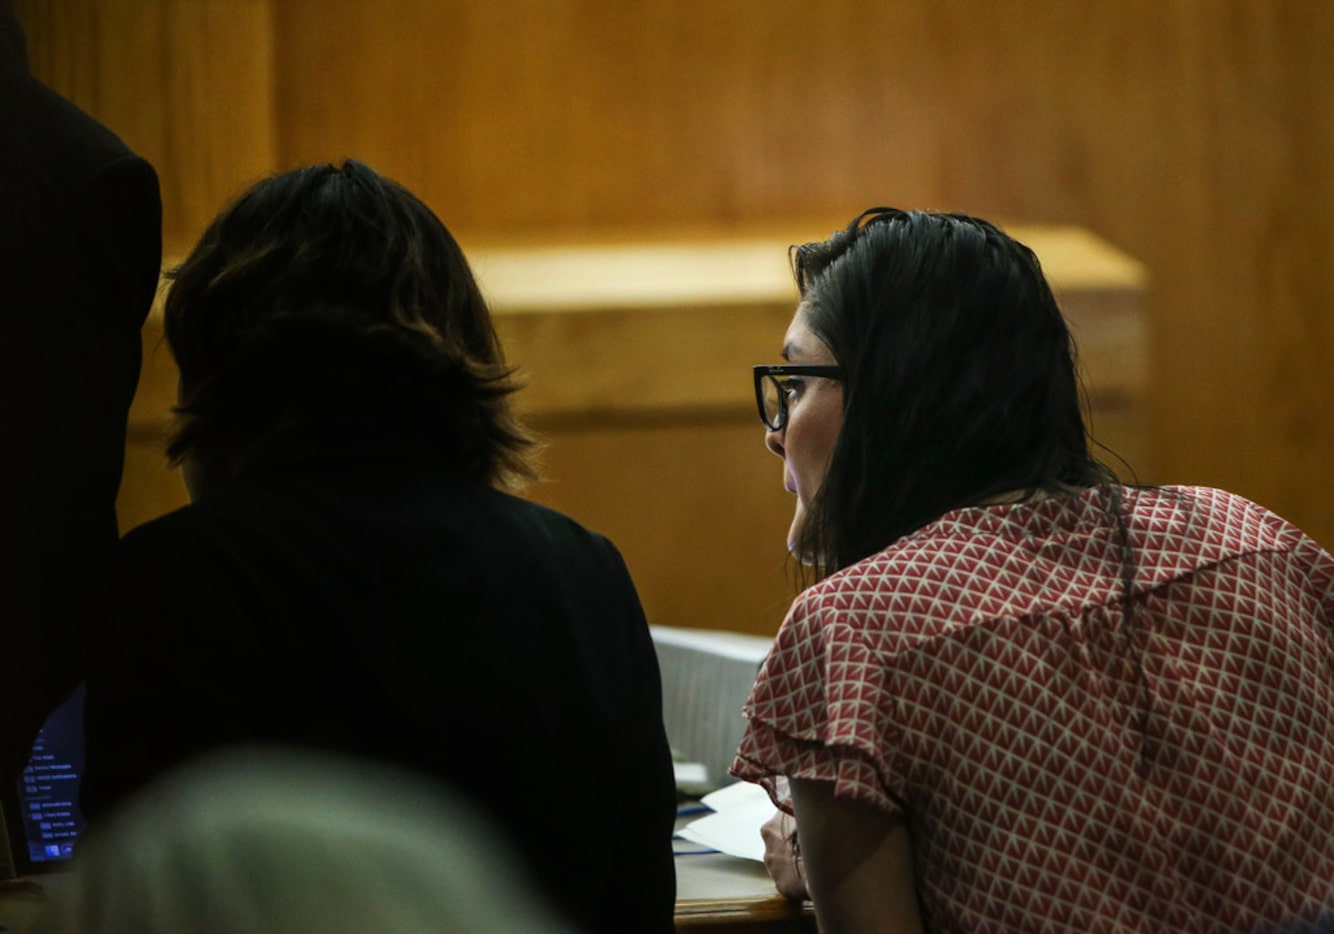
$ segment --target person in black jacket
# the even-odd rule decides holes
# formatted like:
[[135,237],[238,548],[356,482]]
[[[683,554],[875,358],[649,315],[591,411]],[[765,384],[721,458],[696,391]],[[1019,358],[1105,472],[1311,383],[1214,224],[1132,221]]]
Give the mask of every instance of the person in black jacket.
[[24,765],[43,720],[81,678],[79,631],[90,583],[117,537],[115,505],[122,470],[127,417],[140,366],[140,329],[155,296],[160,273],[162,212],[156,172],[109,130],[30,76],[23,32],[9,0],[0,0],[0,333],[0,406],[5,437],[0,469],[0,683],[0,781],[12,781]]
[[237,744],[294,743],[408,766],[447,782],[505,830],[544,893],[584,929],[670,931],[674,905],[674,779],[664,727],[656,656],[635,588],[614,545],[566,517],[508,492],[532,476],[533,440],[509,409],[515,382],[466,259],[443,223],[413,194],[357,161],[309,166],[261,181],[220,214],[172,278],[164,307],[165,336],[179,368],[179,423],[167,453],[182,466],[192,503],[126,534],[112,574],[114,619],[94,631],[87,688],[84,806],[91,823],[150,780],[196,754]]

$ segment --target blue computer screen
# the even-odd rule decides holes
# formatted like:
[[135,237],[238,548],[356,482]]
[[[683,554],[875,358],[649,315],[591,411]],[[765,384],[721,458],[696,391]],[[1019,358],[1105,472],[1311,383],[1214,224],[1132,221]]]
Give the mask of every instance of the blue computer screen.
[[17,782],[18,824],[23,837],[23,847],[33,868],[64,861],[70,857],[85,822],[79,807],[79,783],[84,764],[83,707],[83,687],[77,691],[48,717],[35,742],[31,756]]

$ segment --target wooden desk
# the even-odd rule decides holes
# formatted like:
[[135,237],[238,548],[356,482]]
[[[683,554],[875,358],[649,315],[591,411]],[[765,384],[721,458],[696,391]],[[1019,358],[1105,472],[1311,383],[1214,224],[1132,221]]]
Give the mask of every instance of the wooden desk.
[[[677,930],[694,934],[808,934],[817,930],[813,911],[809,903],[795,904],[779,896],[761,864],[720,854],[678,856],[676,861],[678,896],[675,917]],[[33,934],[45,904],[45,894],[36,887],[0,886],[0,932],[7,934]],[[49,886],[59,886],[57,877],[45,881]]]
[[[813,932],[817,930],[813,908],[809,902],[795,903],[780,896],[763,865],[758,862],[715,852],[699,852],[702,847],[690,841],[675,839],[677,893],[675,920],[677,930],[700,934],[768,934],[774,932]],[[692,815],[677,818],[677,830],[693,819]]]
[[814,913],[810,903],[794,903],[778,895],[762,864],[718,853],[678,855],[676,859],[677,880],[676,929],[694,934],[721,934],[728,931],[737,934],[768,934],[772,932],[811,932],[817,931]]

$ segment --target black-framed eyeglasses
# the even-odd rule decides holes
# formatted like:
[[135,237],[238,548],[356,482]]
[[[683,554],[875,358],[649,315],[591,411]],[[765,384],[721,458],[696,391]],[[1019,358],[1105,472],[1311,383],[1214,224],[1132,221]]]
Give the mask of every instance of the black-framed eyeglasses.
[[833,379],[842,378],[842,368],[834,365],[755,365],[753,369],[756,398],[760,418],[765,427],[773,432],[784,429],[788,415],[788,398],[793,389],[793,380],[802,377],[819,377]]

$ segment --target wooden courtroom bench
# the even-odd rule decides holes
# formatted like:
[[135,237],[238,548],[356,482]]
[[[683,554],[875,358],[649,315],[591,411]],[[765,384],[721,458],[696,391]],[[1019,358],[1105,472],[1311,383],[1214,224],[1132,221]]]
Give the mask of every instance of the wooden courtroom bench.
[[[794,502],[782,487],[780,462],[765,450],[753,399],[750,365],[776,361],[797,298],[786,253],[790,244],[827,236],[837,221],[707,233],[650,231],[574,242],[521,242],[481,236],[459,236],[493,308],[507,355],[528,381],[515,404],[545,439],[544,482],[525,492],[609,536],[623,552],[653,624],[773,633],[793,594],[794,583],[784,544]],[[1152,469],[1146,410],[1145,274],[1141,265],[1086,230],[1070,227],[1012,225],[1008,231],[1035,249],[1078,338],[1096,433],[1148,479]],[[120,503],[122,528],[128,528],[186,501],[178,475],[164,470],[160,441],[170,419],[176,378],[156,312],[144,330],[145,360],[140,390],[132,412],[129,449]]]

